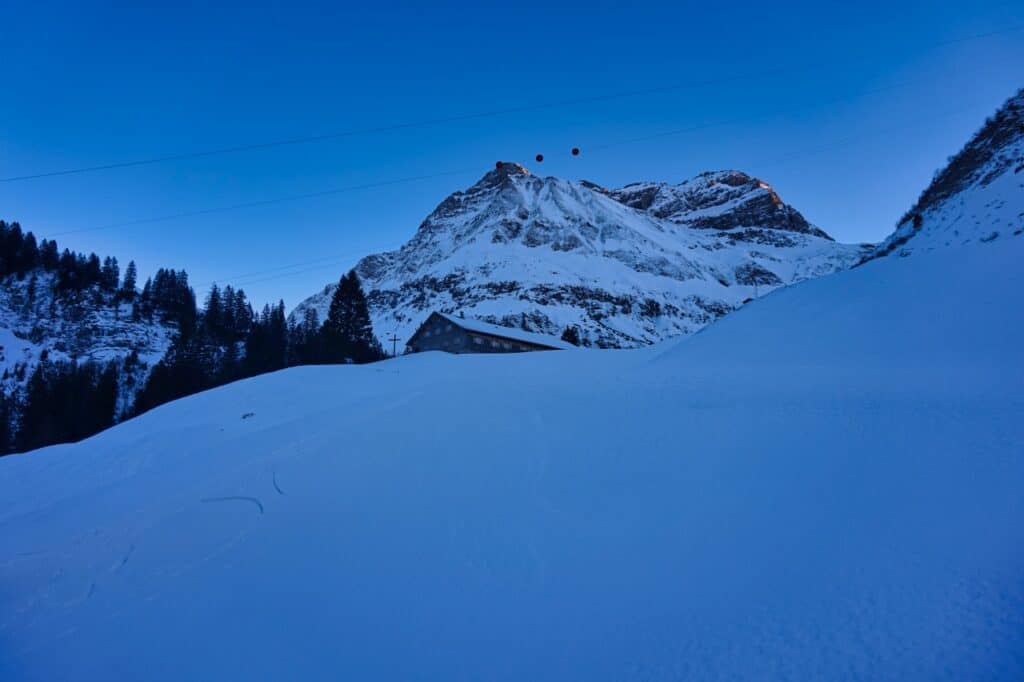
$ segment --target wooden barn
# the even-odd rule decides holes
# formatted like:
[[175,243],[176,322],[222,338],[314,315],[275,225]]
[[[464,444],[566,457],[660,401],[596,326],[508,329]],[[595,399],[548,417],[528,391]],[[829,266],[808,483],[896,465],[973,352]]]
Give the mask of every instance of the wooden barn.
[[438,351],[453,353],[503,353],[570,349],[574,346],[554,337],[450,315],[434,312],[424,322],[407,342],[407,347],[411,352]]

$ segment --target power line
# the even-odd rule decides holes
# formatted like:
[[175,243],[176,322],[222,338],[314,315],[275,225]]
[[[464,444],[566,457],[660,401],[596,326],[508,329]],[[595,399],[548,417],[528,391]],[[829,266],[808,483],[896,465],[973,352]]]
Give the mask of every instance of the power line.
[[[450,116],[416,120],[381,126],[362,128],[324,134],[289,138],[139,159],[0,178],[0,183],[6,183],[132,167],[182,160],[196,159],[241,152],[296,145],[391,132],[556,108],[698,88],[745,80],[759,79],[780,74],[825,67],[825,62],[815,61],[771,68],[757,72],[658,87],[623,91]],[[983,33],[936,42],[922,48],[928,50],[1018,31],[1024,28],[1024,24]]]
[[[463,169],[347,186],[320,191],[211,208],[183,212],[55,233],[53,237],[92,231],[149,224],[178,219],[301,200],[360,190],[420,181],[435,178],[479,172],[479,168]],[[337,266],[359,255],[353,253],[342,256],[329,256],[215,280],[197,286],[204,287],[217,282],[229,283],[247,280],[242,286],[270,280],[288,277]],[[822,101],[806,106],[794,107],[775,112],[675,129],[595,146],[588,149],[596,151],[616,146],[715,127],[730,125],[768,116],[773,116],[821,105]],[[861,92],[857,96],[901,88],[907,84],[900,84]],[[809,150],[767,160],[768,164],[817,151]],[[863,136],[849,136],[822,146],[826,147],[847,143]],[[910,126],[928,119],[951,115],[959,112],[953,111],[933,116],[916,119]],[[984,36],[971,36],[942,43],[961,42]],[[1017,30],[1021,27],[988,33],[985,36]],[[878,134],[905,127],[905,125],[877,131]],[[305,266],[323,262],[328,260],[332,262],[310,267]],[[830,103],[848,98],[838,98],[823,103]],[[265,274],[269,276],[250,279]]]
[[[860,92],[854,98],[843,97],[820,101],[810,105],[803,105],[752,116],[740,117],[715,122],[705,123],[638,136],[587,147],[588,152],[602,151],[606,149],[703,130],[749,122],[804,110],[827,104],[832,104],[858,98],[863,96],[902,89],[915,84],[908,81],[871,89]],[[963,42],[974,38],[964,38],[947,41],[941,45]],[[1002,34],[1007,31],[997,31]]]
[[[751,162],[749,166],[761,166],[781,163],[791,159],[815,154],[828,149],[871,137],[884,135],[919,126],[924,122],[943,118],[967,112],[971,108],[962,107],[924,117],[919,116],[901,124],[873,130],[866,134],[858,134],[846,136],[826,143],[792,153]],[[363,256],[365,252],[350,252],[342,255],[323,257],[243,274],[228,278],[220,278],[196,285],[197,290],[219,282],[233,283],[246,278],[302,267],[302,269],[273,275],[243,282],[240,286],[276,279],[284,278],[345,264],[356,258]],[[400,248],[402,243],[389,246],[375,248],[375,250],[387,252]],[[303,266],[320,263],[329,259],[330,263],[308,267]]]
[[233,282],[273,272],[281,271],[316,263],[327,261],[334,261],[354,255],[351,253],[337,254],[299,262],[258,271],[254,271],[210,281],[208,284],[211,284],[222,281],[227,282]]
[[0,182],[6,183],[155,164],[172,161],[202,158],[232,153],[303,144],[404,130],[535,111],[648,95],[767,77],[794,70],[794,67],[779,67],[758,72],[652,88],[632,90],[487,111],[414,121],[331,133],[225,147],[201,151],[175,154],[106,164],[0,178]]
[[877,137],[920,126],[922,122],[936,120],[969,112],[972,107],[961,107],[925,117],[916,116],[913,120],[897,125],[872,130],[869,135],[859,134],[850,135],[815,146],[773,157],[755,161],[748,163],[752,166],[776,165],[794,159],[812,155],[836,147],[862,140],[866,137]]
[[[842,97],[813,103],[809,105],[802,105],[774,111],[768,113],[742,117],[672,129],[635,137],[623,139],[603,144],[587,147],[588,152],[599,151],[620,146],[678,135],[712,128],[728,126],[795,112],[820,106],[849,100],[851,97]],[[893,85],[880,87],[860,92],[856,96],[856,98],[872,94],[900,89],[910,85],[910,83],[900,83]]]
[[[480,168],[461,169],[342,187],[319,191],[176,213],[53,233],[52,238],[88,232],[145,225],[187,218],[303,200],[362,190],[458,175],[479,174]],[[843,97],[779,110],[772,112],[679,128],[589,147],[585,151],[598,152],[614,147],[671,136],[732,125],[795,112],[862,97],[866,95],[903,88],[909,84],[902,83],[858,92],[852,97]]]
[[479,169],[462,169],[381,181],[341,187],[320,191],[228,205],[145,218],[128,221],[53,233],[51,237],[56,237],[100,230],[128,227],[212,214],[327,196],[343,193],[408,183],[449,176],[479,172]]
[[[335,268],[351,263],[352,257],[338,260],[339,261],[285,273],[235,283],[235,287],[241,287],[272,280],[284,278],[315,271],[331,268]],[[210,282],[196,285],[197,288],[204,288],[218,282],[212,281]],[[231,284],[233,280],[221,280],[226,284]]]
[[[284,266],[280,266],[229,277],[218,278],[194,285],[199,290],[215,284],[225,283],[240,286],[247,286],[255,283],[288,277],[317,270],[336,267],[350,263],[355,259],[359,259],[367,255],[365,251],[351,251],[346,253],[303,261]],[[377,250],[390,251],[400,248],[402,243],[377,248]],[[321,263],[312,267],[302,267],[316,263]],[[259,277],[269,273],[279,273],[264,277]],[[291,272],[279,272],[283,270],[294,270]],[[293,268],[303,268],[298,270]]]
[[[275,267],[212,280],[194,285],[197,290],[204,289],[215,283],[233,284],[240,287],[271,280],[280,279],[324,269],[346,265],[366,255],[363,251],[354,251],[346,253],[312,259]],[[960,108],[926,117],[919,117],[899,125],[874,130],[867,135],[860,134],[848,136],[820,145],[784,155],[751,162],[749,166],[761,166],[781,163],[791,159],[815,154],[833,147],[858,141],[870,136],[879,136],[918,126],[925,121],[934,120],[967,112],[969,108]],[[402,243],[381,247],[377,247],[373,250],[386,252],[395,250],[401,247]]]

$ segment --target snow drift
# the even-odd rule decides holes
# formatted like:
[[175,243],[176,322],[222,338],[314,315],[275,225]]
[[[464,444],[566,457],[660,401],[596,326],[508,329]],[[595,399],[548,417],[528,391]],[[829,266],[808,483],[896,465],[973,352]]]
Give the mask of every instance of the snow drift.
[[296,368],[236,383],[166,405],[84,442],[0,459],[0,679],[298,679],[597,680],[738,679],[1020,679],[1024,674],[1024,331],[1022,310],[1024,240],[1008,240],[900,259],[877,259],[862,267],[780,290],[684,340],[632,351],[568,351],[497,356],[418,355],[366,366]]

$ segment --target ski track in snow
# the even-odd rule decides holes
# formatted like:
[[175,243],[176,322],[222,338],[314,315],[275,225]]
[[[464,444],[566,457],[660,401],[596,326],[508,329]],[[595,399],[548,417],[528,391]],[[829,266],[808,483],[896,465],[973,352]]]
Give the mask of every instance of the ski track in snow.
[[135,550],[135,546],[133,543],[129,548],[127,552],[122,559],[116,570],[123,569],[128,562],[131,556]]
[[282,490],[277,481],[277,476],[276,471],[272,471],[272,480],[273,486],[278,494],[285,497],[285,492]]
[[231,501],[240,501],[249,502],[256,505],[261,515],[264,513],[264,507],[261,501],[255,497],[247,496],[223,496],[219,497],[202,498],[200,501],[204,503],[211,503]]

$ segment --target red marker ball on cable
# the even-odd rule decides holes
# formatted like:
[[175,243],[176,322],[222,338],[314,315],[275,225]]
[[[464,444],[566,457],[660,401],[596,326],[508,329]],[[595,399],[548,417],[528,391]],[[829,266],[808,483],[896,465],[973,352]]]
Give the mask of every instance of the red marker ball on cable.
[[535,158],[537,162],[543,162],[544,158],[543,154],[537,154]]
[[571,154],[574,156],[578,156],[580,153],[580,149],[577,147],[573,147],[571,150]]

